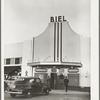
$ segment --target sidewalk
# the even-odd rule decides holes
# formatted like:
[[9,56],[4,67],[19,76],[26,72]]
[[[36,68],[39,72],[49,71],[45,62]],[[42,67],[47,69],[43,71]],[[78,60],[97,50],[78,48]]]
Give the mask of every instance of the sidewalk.
[[89,94],[89,92],[82,92],[80,91],[68,90],[66,93],[65,90],[51,90],[50,93],[53,94]]

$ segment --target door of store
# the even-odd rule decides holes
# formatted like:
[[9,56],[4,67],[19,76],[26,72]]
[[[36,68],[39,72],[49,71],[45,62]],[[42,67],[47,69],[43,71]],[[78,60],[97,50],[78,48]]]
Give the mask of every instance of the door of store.
[[51,87],[52,89],[56,89],[57,87],[57,74],[55,73],[51,73]]
[[79,86],[79,74],[77,73],[75,74],[68,74],[69,84],[69,86]]
[[64,75],[60,74],[62,75],[59,75],[57,78],[57,89],[62,89],[63,91],[64,87]]

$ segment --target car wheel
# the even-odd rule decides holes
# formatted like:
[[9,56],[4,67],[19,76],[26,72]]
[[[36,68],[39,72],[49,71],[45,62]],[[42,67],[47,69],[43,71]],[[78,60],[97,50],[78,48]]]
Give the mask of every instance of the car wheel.
[[27,98],[31,98],[32,96],[32,91],[27,91],[25,94],[26,99]]
[[17,95],[15,94],[10,94],[11,97],[15,97]]
[[45,93],[47,96],[49,94],[49,90],[46,90]]

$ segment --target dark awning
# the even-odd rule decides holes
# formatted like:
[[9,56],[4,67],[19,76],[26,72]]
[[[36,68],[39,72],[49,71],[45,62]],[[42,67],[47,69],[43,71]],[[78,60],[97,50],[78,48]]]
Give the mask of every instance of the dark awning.
[[14,72],[21,68],[21,66],[5,66],[4,69],[4,74],[9,74]]
[[74,67],[82,67],[82,64],[77,62],[30,62],[32,63],[28,63],[27,65],[33,67],[38,67],[36,66],[40,67],[51,68],[53,68],[53,66],[56,66],[56,68],[70,68],[71,66]]

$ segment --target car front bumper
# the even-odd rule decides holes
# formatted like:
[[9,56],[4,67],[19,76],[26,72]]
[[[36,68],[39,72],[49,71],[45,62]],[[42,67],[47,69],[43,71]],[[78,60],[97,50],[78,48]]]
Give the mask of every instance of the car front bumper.
[[21,95],[22,93],[22,91],[5,91],[6,93],[13,94],[17,94]]

